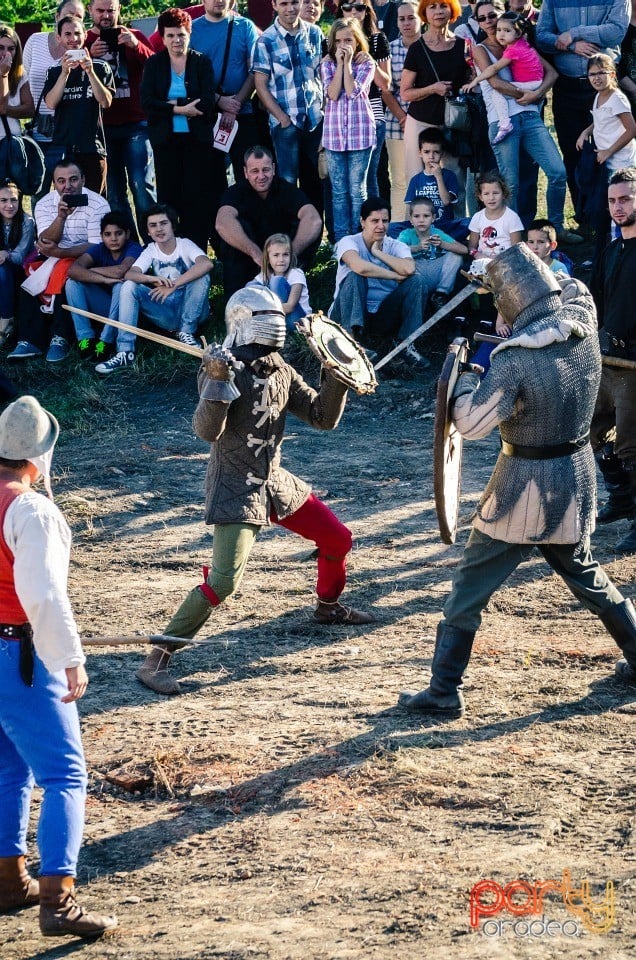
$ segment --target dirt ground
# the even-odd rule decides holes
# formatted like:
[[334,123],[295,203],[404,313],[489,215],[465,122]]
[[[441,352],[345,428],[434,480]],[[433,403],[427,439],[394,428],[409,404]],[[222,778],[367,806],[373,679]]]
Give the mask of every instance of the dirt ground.
[[[266,530],[258,540],[239,595],[216,612],[203,632],[215,642],[174,658],[184,696],[166,700],[141,687],[133,676],[143,648],[88,648],[89,692],[80,705],[90,777],[86,830],[78,877],[82,902],[117,914],[121,925],[113,937],[94,944],[42,940],[33,909],[3,918],[0,933],[1,960],[67,957],[175,960],[305,960],[412,957],[479,958],[632,958],[636,941],[633,762],[636,692],[612,678],[617,651],[599,622],[582,610],[541,559],[531,558],[494,598],[484,617],[466,684],[467,716],[445,725],[411,718],[395,708],[400,689],[420,689],[426,682],[440,610],[468,533],[471,512],[497,456],[497,437],[466,445],[461,529],[456,546],[440,543],[432,499],[431,454],[433,376],[424,381],[383,381],[374,397],[352,397],[339,430],[323,436],[290,418],[283,457],[355,531],[346,599],[378,615],[371,628],[325,628],[312,623],[313,546],[278,529]],[[56,459],[56,494],[75,532],[70,590],[83,635],[141,634],[161,630],[210,555],[211,536],[201,517],[206,446],[193,436],[189,422],[196,398],[193,374],[162,388],[139,386],[125,374],[107,385],[118,413],[89,436],[61,438]],[[563,889],[546,893],[537,916],[520,918],[505,910],[470,927],[470,891],[480,880],[563,883],[564,870],[571,875],[573,907],[565,908]],[[596,531],[596,553],[618,585],[634,595],[635,560],[613,554],[624,523]],[[581,912],[581,883],[588,880],[589,899],[616,903],[607,933],[590,932],[584,921],[601,923],[601,913]],[[106,774],[122,768],[139,779],[136,793],[111,784]],[[510,895],[513,907],[531,894],[527,886]]]

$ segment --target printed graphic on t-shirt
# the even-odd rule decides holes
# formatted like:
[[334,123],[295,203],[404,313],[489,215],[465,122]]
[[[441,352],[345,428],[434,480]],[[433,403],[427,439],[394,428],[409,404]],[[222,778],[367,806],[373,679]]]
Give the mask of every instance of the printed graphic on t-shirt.
[[157,260],[153,258],[149,274],[166,279],[175,279],[183,275],[189,269],[182,257],[179,256],[172,260]]

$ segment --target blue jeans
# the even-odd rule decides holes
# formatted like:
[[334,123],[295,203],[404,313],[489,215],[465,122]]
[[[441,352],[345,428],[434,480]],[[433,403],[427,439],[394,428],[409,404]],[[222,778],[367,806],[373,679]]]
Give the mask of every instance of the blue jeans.
[[[95,313],[115,320],[119,319],[119,305],[122,283],[118,283],[112,286],[79,282],[72,279],[67,279],[65,286],[66,301],[69,306]],[[95,337],[94,329],[90,319],[79,314],[71,313],[76,335],[78,341]],[[117,329],[111,326],[104,326],[99,338],[106,343],[114,343],[116,339]]]
[[[268,284],[270,290],[276,294],[283,304],[288,301],[291,291],[291,287],[287,279],[281,276],[272,276]],[[304,313],[299,304],[297,304],[293,311],[286,315],[286,328],[289,333],[295,331],[295,323],[303,317]]]
[[426,287],[427,296],[430,291],[448,294],[453,290],[457,273],[462,264],[462,256],[451,252],[446,252],[441,256],[431,260],[421,257],[414,258],[416,272],[422,279]]
[[513,131],[504,140],[496,144],[492,142],[498,130],[498,123],[489,124],[489,136],[499,169],[510,190],[509,206],[517,211],[518,203],[520,153],[522,148],[540,166],[547,178],[547,215],[559,231],[563,227],[566,186],[566,171],[557,147],[539,114],[533,111],[524,111],[511,117]]
[[404,339],[422,325],[424,308],[427,293],[425,284],[417,273],[395,284],[395,288],[382,300],[376,313],[369,313],[367,306],[368,282],[366,278],[351,271],[343,280],[331,309],[330,317],[350,332],[355,327],[363,328],[368,336],[384,339],[394,337]]
[[19,276],[25,277],[21,267],[8,260],[0,265],[0,318],[7,319],[15,317],[15,303]]
[[128,215],[133,230],[135,224],[127,194],[127,188],[129,185],[135,209],[139,236],[146,237],[144,215],[147,209],[156,202],[156,192],[154,182],[154,164],[145,121],[104,127],[108,157],[107,184],[108,201],[112,210],[117,210]]
[[52,675],[36,655],[32,688],[26,686],[19,675],[19,642],[0,639],[0,858],[25,855],[31,791],[35,781],[43,790],[37,837],[40,860],[40,872],[42,876],[61,875],[76,876],[76,865],[82,839],[87,779],[76,704],[62,704],[60,699],[68,693],[64,670]]
[[318,161],[318,152],[322,136],[322,122],[312,131],[301,130],[292,123],[284,128],[279,124],[270,130],[276,158],[278,176],[296,186],[299,176],[299,156],[303,153],[313,168],[317,171]]
[[341,151],[325,150],[331,183],[335,242],[346,236],[356,233],[360,227],[360,208],[367,195],[367,175],[372,149],[368,148],[363,150]]
[[371,197],[376,197],[380,195],[378,180],[378,170],[382,149],[386,135],[386,125],[385,121],[376,121],[376,144],[372,151],[367,177],[367,194]]
[[[207,275],[178,288],[162,303],[152,300],[150,295],[154,288],[132,281],[124,281],[120,295],[120,314],[129,325],[137,326],[140,311],[158,327],[172,332],[179,331],[193,335],[200,324],[207,314],[210,279]],[[136,339],[135,335],[127,331],[119,330],[117,338],[117,352],[134,352]]]

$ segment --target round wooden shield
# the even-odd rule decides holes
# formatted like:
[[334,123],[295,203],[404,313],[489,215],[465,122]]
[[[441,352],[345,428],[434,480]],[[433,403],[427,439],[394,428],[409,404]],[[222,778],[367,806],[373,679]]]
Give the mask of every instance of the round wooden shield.
[[320,313],[305,316],[296,327],[306,337],[309,348],[325,367],[338,379],[361,395],[371,393],[376,389],[377,385],[374,369],[364,350],[347,331],[334,321]]
[[450,409],[453,392],[461,366],[468,359],[468,340],[457,337],[449,347],[438,382],[434,426],[433,460],[434,480],[434,495],[440,535],[444,543],[451,544],[456,540],[461,484],[461,472],[463,445],[463,439],[452,422]]

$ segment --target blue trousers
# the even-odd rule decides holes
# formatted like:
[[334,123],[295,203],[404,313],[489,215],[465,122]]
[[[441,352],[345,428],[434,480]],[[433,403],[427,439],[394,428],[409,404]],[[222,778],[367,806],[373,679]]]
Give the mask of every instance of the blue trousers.
[[24,276],[23,269],[7,259],[0,267],[0,318],[7,319],[15,317],[15,304],[19,278]]
[[154,184],[154,163],[147,130],[147,122],[118,124],[104,126],[108,158],[107,181],[108,200],[112,210],[123,212],[128,216],[133,234],[135,230],[135,223],[128,198],[128,186],[134,203],[139,234],[143,239],[146,234],[144,216],[146,211],[156,200],[156,192]]
[[[289,298],[291,291],[291,286],[286,278],[281,276],[272,276],[268,285],[271,290],[278,296],[282,303],[286,303]],[[304,313],[299,304],[298,304],[291,313],[286,315],[286,328],[289,333],[295,331],[295,323],[303,317]]]
[[[68,278],[65,285],[66,297],[68,305],[114,319],[119,319],[119,305],[120,295],[123,284],[119,283],[112,286],[79,282]],[[91,320],[79,314],[71,313],[76,335],[78,341],[94,338],[95,334]],[[106,343],[115,343],[117,331],[113,326],[104,326],[100,335],[100,339]]]
[[77,860],[82,839],[87,779],[76,704],[61,704],[61,699],[67,692],[65,672],[51,674],[36,655],[33,686],[27,688],[19,674],[19,642],[0,639],[0,858],[25,855],[31,790],[35,782],[44,790],[37,836],[41,864],[40,872],[42,876],[63,875],[76,877]]
[[[162,303],[154,301],[150,295],[154,288],[132,281],[124,281],[120,295],[120,314],[122,321],[137,327],[140,309],[156,326],[169,331],[183,331],[193,335],[200,324],[207,314],[210,278],[206,275],[180,287]],[[135,352],[135,335],[126,331],[119,331],[117,339],[117,351]]]

